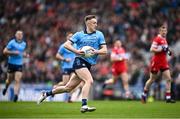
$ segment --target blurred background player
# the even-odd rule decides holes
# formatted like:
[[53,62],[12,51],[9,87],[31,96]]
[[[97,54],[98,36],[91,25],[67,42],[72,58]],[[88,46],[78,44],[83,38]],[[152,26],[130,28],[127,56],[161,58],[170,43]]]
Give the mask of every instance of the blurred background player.
[[[37,103],[39,104],[40,103],[47,97],[52,95],[55,94],[66,92],[70,92],[71,91],[78,86],[83,80],[84,84],[82,88],[82,106],[80,110],[83,113],[88,111],[89,112],[94,111],[97,109],[94,107],[89,107],[87,104],[87,102],[89,94],[90,89],[93,83],[93,78],[90,71],[91,66],[96,64],[97,56],[99,55],[103,55],[107,54],[107,49],[106,44],[103,33],[100,31],[96,30],[97,26],[97,20],[95,15],[89,15],[84,18],[85,24],[86,26],[84,31],[77,32],[72,36],[70,40],[66,41],[65,45],[65,49],[66,48],[73,52],[77,54],[77,56],[74,61],[73,67],[75,71],[76,72],[72,74],[69,81],[66,86],[59,86],[47,92],[43,92]],[[80,50],[83,46],[91,46],[92,48],[91,54],[95,54],[91,57],[87,58],[88,57],[83,57],[84,53],[84,52]],[[76,50],[73,46],[74,42],[77,46],[77,48]]]
[[19,30],[15,32],[15,38],[14,38],[8,42],[7,46],[4,48],[3,53],[8,56],[8,65],[7,78],[5,84],[5,88],[3,90],[3,95],[5,95],[9,86],[13,80],[13,79],[15,80],[14,89],[14,96],[13,100],[15,103],[18,99],[18,96],[20,88],[20,84],[22,76],[23,64],[23,57],[28,57],[28,55],[25,51],[26,47],[26,43],[23,39],[23,32]]
[[128,83],[127,64],[126,62],[127,58],[128,58],[124,48],[123,49],[122,44],[120,40],[116,40],[114,43],[114,46],[111,53],[112,70],[112,75],[113,75],[111,79],[109,79],[104,82],[104,86],[102,87],[104,87],[109,84],[114,84],[119,77],[120,76],[122,80],[122,82],[125,92],[125,98],[130,98],[129,84]]
[[162,73],[163,78],[166,79],[166,95],[165,93],[166,98],[166,102],[169,103],[174,103],[175,101],[171,99],[171,82],[172,80],[169,68],[169,65],[166,56],[166,54],[171,55],[171,51],[169,50],[166,38],[167,32],[167,26],[168,25],[164,24],[159,28],[159,33],[153,40],[153,42],[151,46],[150,51],[154,53],[154,55],[151,60],[150,68],[151,72],[150,73],[150,77],[145,84],[144,91],[141,98],[142,103],[146,103],[148,90],[152,83],[156,80],[158,72],[161,71]]
[[[76,54],[68,50],[64,47],[64,44],[60,45],[60,46],[56,55],[56,59],[60,60],[62,62],[60,63],[62,70],[62,81],[55,85],[54,84],[54,88],[58,87],[59,86],[65,86],[69,80],[70,78],[70,76],[73,72],[73,63],[76,55],[74,55]],[[72,37],[73,33],[69,32],[67,32],[66,36],[66,40],[67,40],[71,39],[69,38]],[[71,100],[72,91],[69,95],[66,96],[69,98],[65,99],[65,101],[69,102],[73,102]],[[76,46],[74,43],[74,47],[76,48]]]

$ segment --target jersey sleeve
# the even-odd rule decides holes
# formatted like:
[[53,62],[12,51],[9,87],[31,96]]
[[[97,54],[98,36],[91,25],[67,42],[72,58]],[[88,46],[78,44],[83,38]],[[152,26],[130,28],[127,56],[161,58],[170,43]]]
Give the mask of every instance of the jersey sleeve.
[[13,46],[13,40],[12,40],[10,41],[9,41],[6,47],[8,50],[11,50]]
[[63,54],[64,50],[63,45],[61,45],[58,50],[59,55],[60,54]]
[[153,40],[151,47],[156,48],[157,49],[159,45],[159,41],[158,37],[155,37]]
[[79,39],[80,33],[78,32],[76,32],[70,39],[71,42],[76,43]]
[[102,32],[100,32],[99,35],[99,44],[101,45],[105,45],[106,43],[104,36]]

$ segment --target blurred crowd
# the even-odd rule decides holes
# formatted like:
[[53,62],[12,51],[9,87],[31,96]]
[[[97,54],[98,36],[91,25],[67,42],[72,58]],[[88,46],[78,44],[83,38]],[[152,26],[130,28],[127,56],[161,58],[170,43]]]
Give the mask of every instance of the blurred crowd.
[[[56,82],[61,79],[61,71],[59,67],[59,62],[55,59],[55,55],[58,49],[59,45],[65,41],[65,33],[69,31],[75,32],[84,29],[83,17],[89,14],[95,14],[98,18],[98,29],[104,32],[109,52],[115,40],[121,40],[129,56],[128,64],[129,66],[129,79],[130,85],[134,85],[141,80],[142,86],[149,76],[149,69],[148,67],[151,55],[152,55],[149,50],[152,40],[157,34],[159,24],[164,22],[168,23],[168,33],[167,37],[168,43],[173,52],[173,56],[169,58],[173,79],[176,84],[177,92],[175,93],[180,93],[180,49],[179,51],[180,45],[180,1],[176,0],[102,0],[104,1],[96,0],[30,0],[26,1],[18,0],[1,0],[0,9],[0,55],[1,75],[0,82],[3,83],[6,77],[5,73],[7,69],[6,62],[7,58],[2,53],[2,51],[9,39],[13,37],[16,30],[20,29],[24,31],[25,39],[28,44],[28,51],[30,55],[30,58],[25,59],[25,67],[23,81],[25,83],[39,83]],[[110,69],[111,65],[109,55],[98,58],[98,64],[91,69],[94,75],[94,79],[98,81],[102,81],[110,77],[111,73]]]

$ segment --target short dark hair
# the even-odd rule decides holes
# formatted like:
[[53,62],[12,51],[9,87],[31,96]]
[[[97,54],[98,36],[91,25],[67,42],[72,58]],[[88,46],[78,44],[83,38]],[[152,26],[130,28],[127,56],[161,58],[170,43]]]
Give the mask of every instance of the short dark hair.
[[84,20],[85,22],[94,18],[96,18],[96,16],[94,15],[89,15],[85,16]]
[[167,30],[168,25],[167,27],[167,23],[162,23],[164,24],[160,24],[159,27],[159,32],[161,29],[165,29],[166,28]]
[[169,25],[165,22],[164,22],[160,24],[159,23],[159,28],[164,28],[168,26]]

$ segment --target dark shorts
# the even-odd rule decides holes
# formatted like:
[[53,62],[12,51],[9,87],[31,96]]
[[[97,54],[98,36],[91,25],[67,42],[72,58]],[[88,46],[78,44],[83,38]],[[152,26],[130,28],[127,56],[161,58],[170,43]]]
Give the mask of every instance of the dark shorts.
[[74,70],[86,67],[87,68],[90,70],[91,68],[91,64],[86,61],[83,59],[79,57],[76,57],[73,64],[73,68]]
[[62,70],[62,74],[65,75],[69,75],[73,72],[75,71],[71,68],[65,68],[63,69]]
[[9,64],[8,62],[8,71],[6,72],[11,73],[13,73],[17,71],[22,72],[23,68],[23,65],[19,65]]

